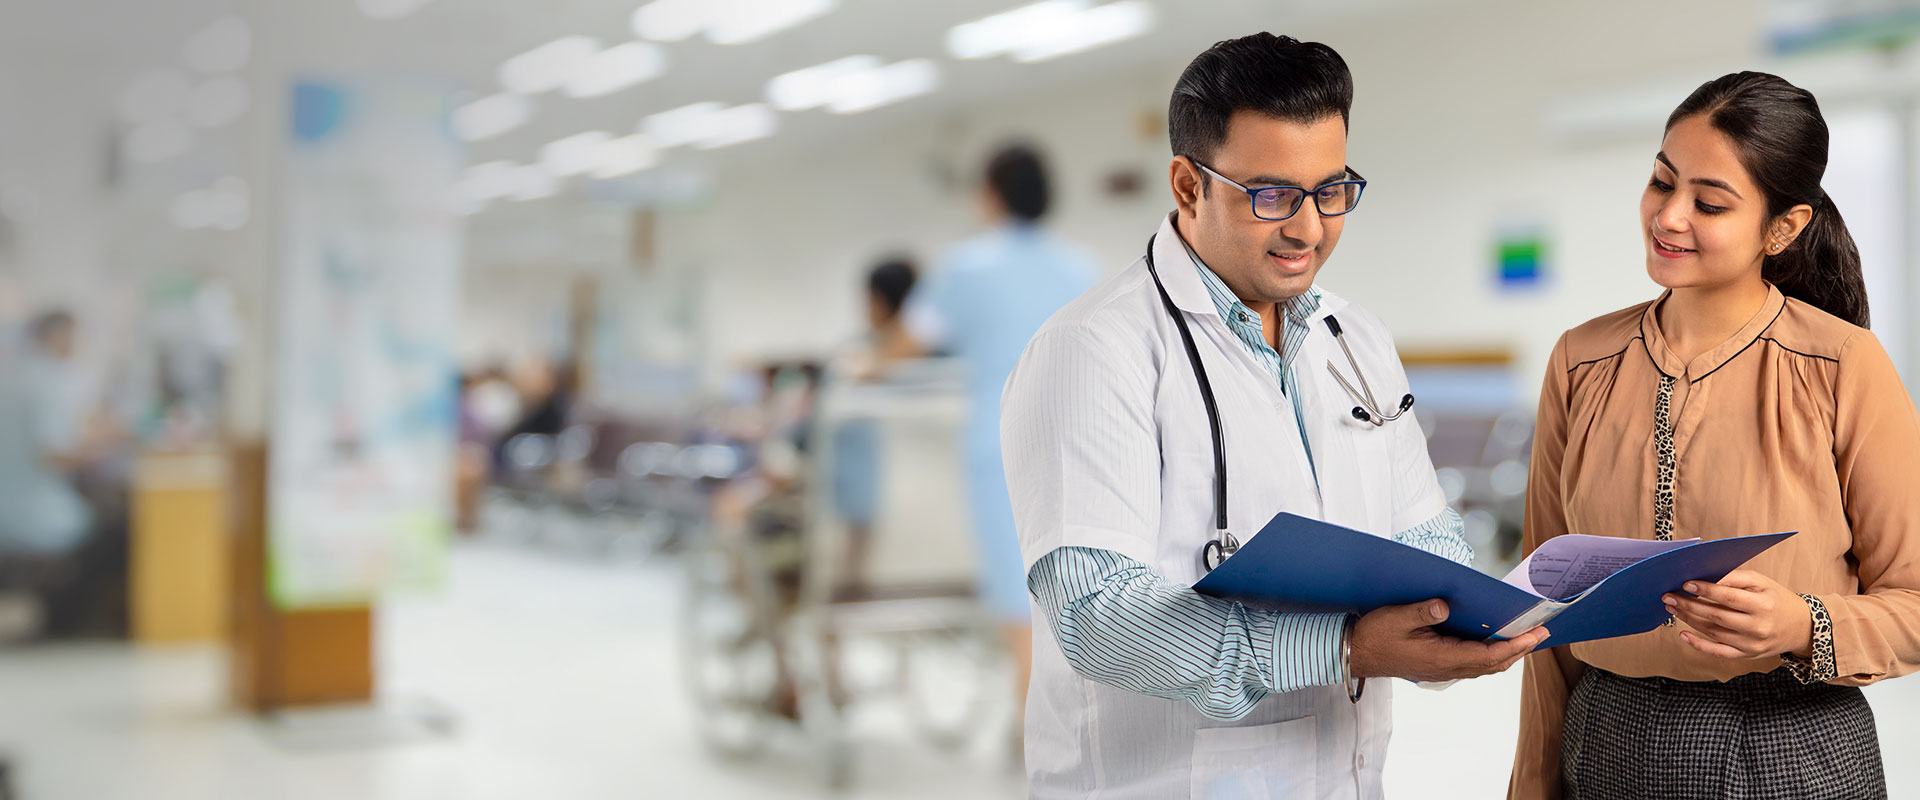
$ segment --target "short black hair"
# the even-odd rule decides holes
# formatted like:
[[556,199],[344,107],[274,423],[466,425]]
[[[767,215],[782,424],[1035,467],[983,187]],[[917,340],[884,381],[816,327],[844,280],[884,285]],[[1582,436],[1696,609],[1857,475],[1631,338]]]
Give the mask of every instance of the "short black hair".
[[917,271],[911,261],[904,257],[897,256],[886,259],[868,271],[867,288],[870,294],[881,300],[890,318],[898,315],[917,280]]
[[1036,148],[1026,143],[1013,143],[1002,147],[988,160],[985,170],[986,183],[1010,214],[1024,222],[1038,221],[1046,212],[1050,201],[1049,183],[1044,162]]
[[1342,57],[1329,46],[1264,32],[1217,43],[1191,61],[1177,81],[1169,104],[1168,123],[1172,154],[1207,162],[1226,139],[1231,116],[1246,109],[1280,120],[1310,125],[1338,114],[1344,126],[1348,124],[1353,92],[1353,79]]
[[43,343],[57,331],[69,330],[75,325],[75,319],[71,313],[63,310],[53,310],[39,313],[29,322],[27,330],[29,335],[33,341]]

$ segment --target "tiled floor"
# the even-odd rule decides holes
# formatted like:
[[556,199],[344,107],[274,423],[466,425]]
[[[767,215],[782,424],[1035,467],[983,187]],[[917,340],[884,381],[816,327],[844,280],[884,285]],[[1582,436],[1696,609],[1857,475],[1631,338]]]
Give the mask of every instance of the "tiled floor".
[[[691,735],[694,711],[679,692],[673,637],[678,583],[673,561],[648,564],[591,562],[495,545],[466,545],[456,551],[453,583],[441,597],[391,603],[380,624],[386,709],[446,708],[456,719],[451,736],[422,736],[386,746],[290,747],[300,733],[223,711],[223,658],[212,648],[135,649],[116,645],[76,645],[0,652],[0,746],[17,761],[25,800],[176,798],[183,800],[338,799],[475,800],[482,798],[827,797],[818,752],[790,734],[763,756],[743,764],[710,758]],[[1395,743],[1388,769],[1389,796],[1483,798],[1501,795],[1515,726],[1518,671],[1435,692],[1398,688]],[[879,707],[857,719],[858,760],[850,797],[1020,797],[1022,786],[993,747],[957,757],[914,742],[902,718]],[[1920,796],[1920,765],[1898,755],[1920,751],[1920,677],[1873,688],[1894,797]]]

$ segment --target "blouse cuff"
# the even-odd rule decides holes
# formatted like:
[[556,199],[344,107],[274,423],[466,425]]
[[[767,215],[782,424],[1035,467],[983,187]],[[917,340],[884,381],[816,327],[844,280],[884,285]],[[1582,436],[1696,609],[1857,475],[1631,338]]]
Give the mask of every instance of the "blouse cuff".
[[1792,654],[1781,654],[1782,659],[1793,676],[1803,685],[1814,685],[1832,680],[1838,677],[1835,655],[1832,618],[1823,602],[1813,595],[1804,593],[1799,595],[1810,608],[1812,622],[1811,658],[1801,658]]

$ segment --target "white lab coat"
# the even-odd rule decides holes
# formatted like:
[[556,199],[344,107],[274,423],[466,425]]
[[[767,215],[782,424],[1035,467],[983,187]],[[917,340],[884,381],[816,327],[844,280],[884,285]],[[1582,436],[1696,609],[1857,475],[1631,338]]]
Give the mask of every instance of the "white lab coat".
[[[1003,448],[1025,568],[1062,545],[1107,549],[1152,566],[1170,580],[1187,586],[1201,577],[1200,550],[1212,534],[1214,470],[1208,420],[1178,330],[1162,304],[1143,258],[1060,311],[1037,334],[1008,382],[1003,400]],[[1370,681],[1361,704],[1351,704],[1340,685],[1271,695],[1243,719],[1230,723],[1208,719],[1186,703],[1145,696],[1085,679],[1068,665],[1047,623],[1035,624],[1034,669],[1027,710],[1026,760],[1033,797],[1378,798],[1390,724],[1390,681]],[[1288,511],[1384,536],[1424,523],[1446,508],[1419,427],[1411,415],[1380,428],[1351,417],[1353,402],[1325,370],[1329,360],[1352,380],[1351,370],[1321,318],[1336,315],[1381,407],[1394,408],[1408,385],[1389,334],[1378,318],[1325,291],[1295,365],[1320,482],[1317,490],[1288,398],[1225,326],[1170,221],[1162,224],[1153,246],[1157,269],[1173,302],[1186,316],[1213,387],[1225,432],[1230,528],[1244,542],[1278,512]]]

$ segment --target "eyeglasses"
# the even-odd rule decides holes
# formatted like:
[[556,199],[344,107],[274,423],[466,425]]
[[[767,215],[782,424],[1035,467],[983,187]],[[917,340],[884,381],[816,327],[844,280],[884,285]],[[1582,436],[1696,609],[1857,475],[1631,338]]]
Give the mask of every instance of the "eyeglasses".
[[1311,195],[1321,216],[1340,216],[1351,212],[1358,204],[1367,182],[1360,174],[1348,167],[1346,171],[1352,179],[1327,183],[1311,190],[1292,186],[1269,186],[1256,189],[1247,187],[1221,174],[1196,160],[1192,162],[1212,177],[1249,195],[1253,214],[1260,219],[1270,221],[1282,221],[1290,218],[1298,212],[1307,196]]

